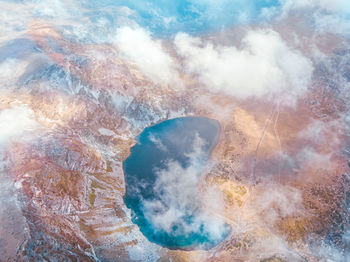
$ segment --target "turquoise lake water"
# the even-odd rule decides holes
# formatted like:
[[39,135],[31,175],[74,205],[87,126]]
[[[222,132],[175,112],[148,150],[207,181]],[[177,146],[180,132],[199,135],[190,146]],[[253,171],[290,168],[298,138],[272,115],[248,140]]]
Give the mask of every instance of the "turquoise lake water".
[[200,117],[187,117],[168,120],[145,129],[137,138],[137,144],[131,148],[130,156],[125,161],[123,166],[125,175],[126,191],[124,198],[127,207],[132,210],[132,221],[138,225],[141,231],[150,241],[172,249],[207,249],[219,244],[230,232],[230,227],[223,222],[207,214],[202,210],[199,198],[198,186],[200,177],[212,150],[216,146],[220,132],[220,125],[216,120]]

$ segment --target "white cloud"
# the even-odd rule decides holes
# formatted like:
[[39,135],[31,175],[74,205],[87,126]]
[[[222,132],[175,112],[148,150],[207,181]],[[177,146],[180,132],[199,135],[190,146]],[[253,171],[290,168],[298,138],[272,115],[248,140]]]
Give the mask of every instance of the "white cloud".
[[17,138],[24,139],[21,136],[24,132],[29,131],[33,131],[38,125],[34,118],[34,113],[31,109],[26,106],[22,105],[17,105],[19,106],[14,106],[8,109],[3,109],[5,110],[0,111],[0,146],[5,145],[10,142]]
[[136,65],[143,73],[153,81],[160,84],[177,84],[173,82],[179,80],[175,68],[175,64],[172,58],[163,48],[161,41],[153,39],[149,33],[143,29],[138,27],[133,28],[129,27],[122,27],[118,29],[114,42],[123,55]]
[[313,69],[311,61],[305,57],[298,51],[292,48],[275,32],[271,30],[257,30],[248,32],[242,41],[242,47],[238,48],[234,46],[215,46],[210,42],[205,42],[198,38],[194,38],[182,33],[177,35],[175,39],[175,44],[178,52],[184,59],[184,63],[187,71],[197,75],[200,81],[213,91],[223,91],[233,96],[240,98],[246,98],[252,96],[264,96],[269,94],[276,95],[286,92],[295,93],[299,94],[306,90],[312,75]]
[[3,85],[4,86],[8,86],[13,84],[13,82],[16,82],[20,76],[24,73],[28,64],[28,62],[14,58],[7,58],[1,63],[0,64],[0,81]]
[[266,185],[261,193],[254,204],[257,212],[260,213],[262,212],[264,215],[262,220],[267,221],[268,225],[273,225],[277,219],[293,215],[302,213],[303,209],[301,192],[297,189],[292,187],[286,186],[269,184],[269,190],[266,190]]
[[[314,14],[314,19],[316,27],[317,32],[320,33],[330,33],[334,34],[343,35],[349,37],[350,33],[350,23],[347,15],[342,15],[339,12],[327,14],[316,12]],[[349,11],[348,15],[350,13],[350,9]]]
[[341,135],[343,128],[345,128],[344,124],[341,121],[337,120],[326,122],[320,121],[322,120],[313,119],[312,122],[297,134],[297,137],[310,140],[314,143],[321,143],[326,140],[327,140],[329,148],[330,147],[335,145],[337,146],[342,142],[340,141],[339,140],[339,135]]
[[168,150],[166,146],[164,145],[159,137],[156,137],[152,134],[149,135],[149,140],[153,143],[154,143],[156,147],[163,151],[167,151]]
[[345,0],[286,0],[283,7],[284,11],[287,11],[295,9],[310,8],[320,8],[326,11],[333,12],[340,12],[344,11],[349,10],[350,5],[349,1]]
[[281,18],[285,18],[287,16],[292,12],[301,14],[302,16],[312,20],[312,26],[315,32],[320,33],[329,33],[342,35],[349,36],[350,28],[349,16],[350,14],[350,1],[346,0],[286,0],[283,4]]

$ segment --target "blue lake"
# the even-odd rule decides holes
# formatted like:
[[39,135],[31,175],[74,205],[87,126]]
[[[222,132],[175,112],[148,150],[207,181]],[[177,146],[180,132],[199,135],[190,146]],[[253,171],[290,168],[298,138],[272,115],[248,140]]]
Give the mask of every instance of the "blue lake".
[[217,144],[220,133],[220,124],[215,120],[202,117],[186,117],[168,120],[147,128],[138,136],[136,145],[132,147],[130,155],[123,164],[126,186],[126,192],[124,199],[127,207],[132,210],[132,221],[138,225],[141,231],[150,241],[172,249],[208,249],[220,243],[230,232],[230,227],[221,220],[206,213],[201,206],[199,187],[200,176],[213,149]]

